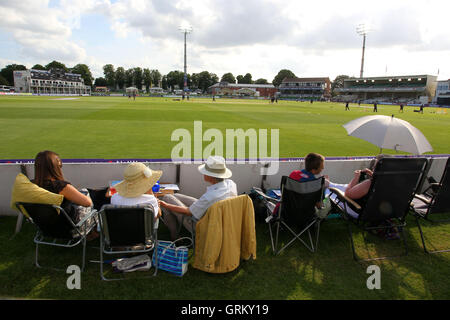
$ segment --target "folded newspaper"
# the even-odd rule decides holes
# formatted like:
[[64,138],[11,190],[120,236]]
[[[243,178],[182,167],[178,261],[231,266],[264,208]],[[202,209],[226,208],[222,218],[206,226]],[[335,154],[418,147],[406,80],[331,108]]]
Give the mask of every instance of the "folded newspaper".
[[144,271],[148,271],[151,267],[151,260],[149,256],[150,255],[140,255],[135,257],[127,258],[122,258],[115,261],[112,264],[114,271],[119,272],[123,272]]

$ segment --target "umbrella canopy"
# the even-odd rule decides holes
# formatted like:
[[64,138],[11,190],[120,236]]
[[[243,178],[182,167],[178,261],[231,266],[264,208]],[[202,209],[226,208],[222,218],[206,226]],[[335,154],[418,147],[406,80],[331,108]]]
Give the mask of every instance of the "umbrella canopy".
[[365,140],[383,149],[383,148],[392,149],[398,151],[403,151],[415,154],[422,154],[433,150],[430,144],[424,135],[416,128],[406,121],[396,118],[383,115],[375,115],[371,116],[366,116],[351,121],[343,125],[349,135]]

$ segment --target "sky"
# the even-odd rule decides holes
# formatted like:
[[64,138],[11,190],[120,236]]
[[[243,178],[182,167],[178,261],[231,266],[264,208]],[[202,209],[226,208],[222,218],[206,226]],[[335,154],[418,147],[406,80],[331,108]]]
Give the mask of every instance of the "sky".
[[271,82],[281,69],[289,69],[298,77],[328,77],[333,81],[337,75],[360,76],[363,36],[357,33],[357,27],[363,23],[367,30],[364,64],[364,77],[431,74],[442,80],[450,79],[450,0],[343,0],[339,1],[327,0],[132,0],[0,0],[0,69],[9,64],[22,64],[29,68],[36,64],[45,65],[54,60],[60,61],[70,68],[79,63],[87,64],[95,78],[103,76],[103,65],[108,64],[127,69],[136,67],[157,69],[163,74],[184,68],[184,35],[179,28],[191,27],[193,31],[187,34],[187,70],[189,74],[205,71],[215,73],[220,79],[224,73],[230,72],[235,76],[251,73],[253,80],[263,78]]

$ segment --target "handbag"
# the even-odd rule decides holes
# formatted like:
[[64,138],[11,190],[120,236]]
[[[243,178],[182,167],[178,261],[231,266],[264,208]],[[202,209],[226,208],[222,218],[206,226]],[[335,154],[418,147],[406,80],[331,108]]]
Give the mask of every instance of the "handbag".
[[183,276],[187,272],[188,266],[188,246],[180,246],[178,247],[174,244],[178,241],[185,239],[189,240],[192,244],[192,239],[185,237],[172,242],[168,241],[158,240],[157,243],[157,247],[153,254],[153,263],[157,268],[168,272],[178,276]]

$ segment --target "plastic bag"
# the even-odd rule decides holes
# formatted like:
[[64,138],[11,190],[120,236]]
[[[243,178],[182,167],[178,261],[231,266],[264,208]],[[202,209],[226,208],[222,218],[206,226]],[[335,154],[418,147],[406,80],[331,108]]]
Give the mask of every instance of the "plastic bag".
[[322,202],[322,204],[320,208],[315,207],[315,213],[318,218],[323,219],[327,217],[332,208],[331,202],[328,196],[326,196]]

